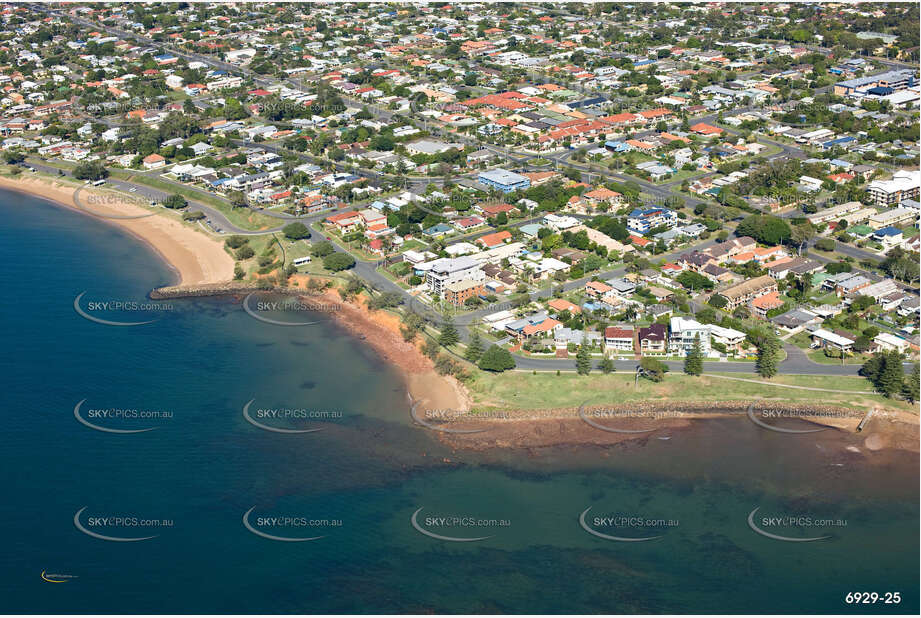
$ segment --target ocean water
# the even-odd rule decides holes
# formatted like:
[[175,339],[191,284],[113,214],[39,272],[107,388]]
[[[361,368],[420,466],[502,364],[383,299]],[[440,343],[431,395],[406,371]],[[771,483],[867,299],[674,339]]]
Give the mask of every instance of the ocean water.
[[[255,320],[232,298],[171,301],[154,309],[97,305],[115,301],[145,303],[150,288],[172,282],[172,273],[147,247],[108,225],[33,198],[0,191],[0,250],[3,290],[2,419],[0,532],[0,611],[21,613],[401,613],[520,612],[573,613],[918,613],[918,458],[897,452],[874,455],[885,463],[870,465],[867,455],[848,451],[835,431],[811,436],[774,435],[738,418],[703,422],[671,433],[669,440],[650,439],[610,448],[563,447],[532,452],[453,452],[411,421],[404,387],[392,369],[326,317],[309,326],[280,326]],[[753,522],[769,533],[789,538],[824,537],[810,542],[776,540],[753,532],[747,517],[757,507]],[[77,307],[92,317],[111,321],[152,323],[132,326],[105,325],[78,315],[73,302],[82,293]],[[878,593],[877,603],[848,604],[846,594]],[[302,311],[265,313],[279,320],[301,321]],[[591,534],[579,523],[582,514],[588,529],[621,539],[655,537],[646,541],[611,540]],[[900,603],[886,603],[886,593],[899,593]]]

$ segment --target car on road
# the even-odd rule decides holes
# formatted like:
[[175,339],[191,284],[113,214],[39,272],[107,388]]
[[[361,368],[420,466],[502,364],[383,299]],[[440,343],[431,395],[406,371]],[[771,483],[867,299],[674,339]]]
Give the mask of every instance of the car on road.
[[134,187],[132,187],[127,190],[132,193],[138,192],[136,191],[138,190]]

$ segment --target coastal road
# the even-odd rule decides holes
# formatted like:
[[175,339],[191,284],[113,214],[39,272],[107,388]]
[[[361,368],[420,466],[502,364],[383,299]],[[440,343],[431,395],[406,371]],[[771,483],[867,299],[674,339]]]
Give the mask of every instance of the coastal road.
[[[283,225],[264,230],[256,231],[240,227],[234,224],[217,208],[193,199],[188,199],[189,207],[193,210],[201,210],[210,222],[210,226],[214,232],[244,235],[260,235],[281,231]],[[116,178],[110,176],[101,188],[113,188],[119,190],[129,197],[135,197],[146,205],[152,202],[160,203],[168,197],[169,193],[145,185]],[[39,162],[33,159],[28,159],[28,165],[43,173],[60,176],[63,171],[63,176],[74,180],[71,170],[55,166],[47,162]],[[86,185],[88,189],[93,187]],[[266,214],[264,211],[257,211]]]
[[[803,354],[801,359],[799,355],[791,356],[779,364],[778,375],[798,375],[849,376],[859,376],[860,365],[837,365],[813,363]],[[515,355],[516,369],[528,371],[534,370],[541,371],[575,371],[575,355],[568,358],[545,358],[525,357]],[[704,361],[704,373],[732,373],[755,374],[755,363],[738,361]],[[638,364],[637,360],[615,360],[616,372],[633,372]],[[683,361],[663,361],[669,368],[670,372],[683,373]],[[598,370],[598,361],[593,361],[594,368]]]

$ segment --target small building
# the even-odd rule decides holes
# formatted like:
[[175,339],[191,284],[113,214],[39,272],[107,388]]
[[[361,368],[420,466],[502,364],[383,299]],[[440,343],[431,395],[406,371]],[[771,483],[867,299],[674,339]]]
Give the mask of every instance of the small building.
[[901,354],[905,354],[909,347],[909,342],[897,336],[890,333],[880,333],[873,339],[873,351],[895,351]]
[[156,169],[162,167],[166,165],[166,159],[162,156],[156,153],[153,153],[143,158],[142,163],[144,168],[148,170]]
[[849,338],[828,330],[819,328],[811,333],[815,346],[825,348],[838,350],[846,353],[852,350],[855,341]]

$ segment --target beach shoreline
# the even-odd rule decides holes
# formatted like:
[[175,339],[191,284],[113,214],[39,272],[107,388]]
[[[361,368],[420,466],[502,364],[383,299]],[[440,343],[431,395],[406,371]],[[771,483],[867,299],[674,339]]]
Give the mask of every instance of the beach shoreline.
[[[131,196],[124,195],[121,200],[112,199],[122,194],[101,190],[64,180],[58,181],[22,174],[18,177],[0,176],[0,188],[45,200],[53,204],[100,220],[130,234],[157,254],[173,273],[177,285],[215,284],[231,281],[233,277],[234,260],[225,250],[222,242],[188,226],[164,213],[153,212],[133,202]],[[96,201],[91,209],[77,207],[74,197],[78,190],[85,195],[105,195],[107,199]],[[136,218],[112,218],[112,216]]]
[[[368,305],[367,298],[362,296],[352,300],[344,300],[338,288],[330,288],[318,294],[310,293],[309,300],[332,304],[338,308],[332,314],[333,319],[353,336],[371,348],[386,362],[397,370],[403,380],[410,398],[414,401],[424,400],[429,405],[445,409],[468,410],[473,406],[472,397],[463,384],[453,376],[437,374],[434,362],[421,352],[421,335],[412,343],[404,341],[400,328],[401,321],[398,316],[385,310],[373,310]],[[295,283],[307,285],[308,276],[293,277]],[[289,289],[286,293],[298,293]]]
[[[335,285],[319,293],[308,289],[309,275],[294,275],[290,288],[265,291],[305,296],[337,306],[330,316],[354,337],[365,344],[400,374],[411,401],[420,403],[420,416],[439,413],[433,425],[449,431],[425,429],[454,449],[482,451],[500,448],[536,448],[567,445],[604,446],[645,439],[662,429],[681,429],[696,421],[743,414],[751,401],[700,402],[694,401],[646,401],[610,406],[606,409],[623,413],[640,410],[640,414],[618,416],[615,425],[623,431],[607,431],[584,421],[578,407],[512,410],[476,416],[474,396],[456,377],[437,374],[433,363],[421,350],[422,336],[411,343],[402,339],[400,317],[388,311],[371,309],[364,295],[346,301]],[[176,273],[176,284],[152,290],[151,297],[238,295],[259,289],[257,285],[232,281],[233,261],[221,242],[160,212],[149,216],[133,219],[98,218],[127,232],[152,249]],[[919,452],[918,417],[903,411],[883,410],[873,418],[864,434],[868,450],[893,448]],[[56,205],[94,216],[74,203],[74,194],[82,186],[35,177],[10,178],[0,175],[0,188],[44,199]],[[816,426],[852,433],[864,414],[820,404],[788,404],[772,399],[760,402],[776,410],[795,412]],[[129,201],[122,203],[93,205],[101,214],[146,215],[151,211]],[[595,405],[588,408],[589,415],[597,412]],[[610,418],[596,424],[610,424]]]
[[[94,218],[128,233],[153,251],[174,272],[175,282],[151,291],[151,298],[176,298],[194,296],[238,295],[248,290],[255,291],[260,288],[254,283],[233,281],[234,260],[225,250],[222,242],[185,225],[163,213],[155,213],[132,202],[129,195],[124,202],[93,204],[92,210],[103,215],[132,216],[141,217],[132,219],[116,219],[98,216]],[[399,328],[399,318],[384,311],[372,311],[365,303],[345,302],[337,290],[327,290],[320,296],[326,301],[336,303],[342,310],[331,313],[334,320],[353,335],[365,342],[400,373],[409,394],[414,400],[425,400],[440,408],[469,409],[471,398],[462,384],[452,377],[438,375],[431,360],[424,356],[418,346],[403,341]],[[0,176],[0,188],[45,200],[54,205],[93,217],[93,213],[76,205],[73,195],[79,190],[99,195],[99,190],[69,181],[21,175],[17,177]],[[307,294],[306,284],[310,277],[294,276],[295,287],[273,291],[288,294]]]

